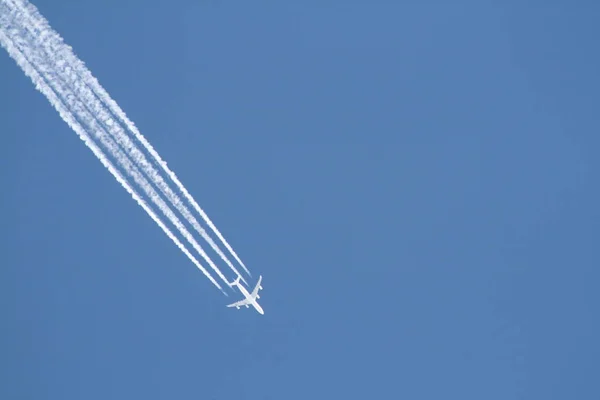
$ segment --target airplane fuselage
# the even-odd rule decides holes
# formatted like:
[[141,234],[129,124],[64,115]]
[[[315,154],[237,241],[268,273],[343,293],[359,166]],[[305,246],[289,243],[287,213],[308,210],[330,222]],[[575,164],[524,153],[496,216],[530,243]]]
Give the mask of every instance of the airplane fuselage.
[[250,293],[249,293],[245,287],[240,284],[237,285],[237,286],[245,297],[256,310],[258,312],[261,314],[265,314],[261,306],[257,303],[256,298],[253,299]]
[[260,275],[257,283],[252,292],[248,292],[248,291],[240,282],[242,276],[238,276],[236,280],[228,284],[233,289],[236,285],[245,298],[241,300],[227,305],[227,307],[235,307],[238,309],[244,306],[247,308],[249,308],[251,304],[255,310],[260,314],[263,315],[264,311],[257,301],[260,297],[259,292],[262,288],[261,281],[262,283],[262,277]]

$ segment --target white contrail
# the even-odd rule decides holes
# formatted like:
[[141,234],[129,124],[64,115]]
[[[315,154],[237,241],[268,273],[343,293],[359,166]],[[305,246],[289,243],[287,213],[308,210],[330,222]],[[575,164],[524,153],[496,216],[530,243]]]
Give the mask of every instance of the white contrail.
[[3,13],[0,13],[0,43],[21,68],[24,72],[33,82],[37,90],[44,94],[51,104],[58,112],[62,119],[77,133],[80,138],[123,187],[159,226],[167,235],[212,283],[225,294],[222,288],[209,273],[195,258],[165,225],[155,213],[130,185],[126,180],[97,146],[74,116],[61,101],[37,70],[26,57],[24,53],[15,46],[14,41],[15,37],[10,38],[8,26],[8,21],[3,17]]
[[[50,27],[47,21],[39,12],[36,7],[22,0],[10,0],[32,20],[32,25],[38,32],[32,32],[34,40],[45,48],[46,52],[57,61],[57,66],[61,68],[68,64],[63,71],[67,80],[85,100],[86,105],[92,108],[99,121],[105,121],[107,129],[115,139],[129,154],[168,199],[220,257],[237,275],[241,275],[197,221],[180,199],[167,184],[157,170],[152,166],[119,125],[104,108],[108,107],[111,113],[119,118],[121,123],[126,126],[176,184],[187,199],[194,207],[248,274],[248,270],[205,213],[197,204],[167,165],[130,120],[87,69],[84,64],[63,41],[59,34]],[[104,104],[97,100],[97,96]],[[69,66],[75,70],[70,70]]]
[[[181,233],[224,282],[229,282],[210,258],[199,245],[185,227],[151,185],[147,180],[131,162],[127,156],[118,146],[111,137],[105,134],[103,129],[95,120],[103,120],[83,108],[89,108],[88,104],[84,101],[80,103],[66,92],[59,81],[60,77],[55,77],[57,70],[50,65],[50,70],[41,72],[46,78],[49,85],[54,88],[55,92],[65,99],[71,110],[79,110],[75,115],[85,122],[85,123],[97,137],[104,146],[124,169],[145,192],[165,215],[178,229]],[[14,20],[18,22],[17,26],[21,28],[21,35],[15,36],[17,47],[21,46],[22,51],[31,58],[36,56],[35,50],[32,50],[26,40],[26,35],[23,31],[23,21],[18,9],[14,16]],[[36,65],[40,71],[45,66],[45,62],[40,60]]]
[[[91,98],[85,97],[82,102],[88,110],[93,109],[88,113],[82,111],[87,117],[81,116],[99,137],[104,146],[109,150],[119,163],[134,179],[137,184],[141,186],[163,212],[179,230],[208,263],[223,281],[227,283],[227,280],[210,258],[198,244],[192,236],[155,191],[143,175],[140,174],[136,166],[132,165],[128,158],[114,142],[111,138],[105,136],[102,128],[99,127],[95,120],[101,121],[104,130],[114,132],[113,128],[115,123],[110,115],[106,113],[100,104],[93,105],[94,102],[99,103],[94,96],[90,92]],[[64,77],[54,67],[50,73],[58,73],[60,78]],[[23,22],[17,10],[16,20]],[[54,61],[52,57],[48,56],[49,61]],[[51,86],[59,83],[52,81]],[[117,142],[123,146],[123,140]],[[138,151],[139,156],[146,158]],[[121,130],[122,136],[126,136]],[[139,157],[134,160],[139,161]],[[75,106],[71,104],[72,109]]]
[[[127,127],[161,167],[175,183],[184,196],[192,205],[223,243],[248,274],[251,274],[233,249],[210,219],[178,179],[174,172],[169,169],[166,162],[162,160],[160,156],[118,105],[103,88],[98,81],[85,66],[84,63],[75,56],[69,46],[65,45],[61,37],[50,26],[47,21],[39,12],[35,6],[23,0],[12,0],[16,3],[34,20],[34,26],[41,32],[40,41],[47,35],[52,43],[51,46],[67,59],[84,81],[94,92],[103,103],[108,106],[110,112],[117,116],[122,123]],[[204,230],[200,227],[199,229],[194,226],[201,234]],[[216,247],[215,249],[223,259],[222,254]],[[175,202],[181,204],[181,202],[178,198]],[[207,239],[212,247],[212,240]],[[191,219],[196,220],[191,215]],[[228,260],[223,260],[230,264]]]

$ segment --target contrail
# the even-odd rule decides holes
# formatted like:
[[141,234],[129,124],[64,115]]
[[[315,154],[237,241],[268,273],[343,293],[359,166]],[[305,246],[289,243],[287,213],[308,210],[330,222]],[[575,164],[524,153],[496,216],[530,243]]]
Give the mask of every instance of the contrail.
[[[21,68],[24,72],[33,82],[37,90],[44,94],[51,104],[58,112],[62,119],[77,133],[80,138],[123,187],[159,226],[165,233],[211,282],[225,294],[222,288],[209,273],[195,258],[165,225],[149,206],[129,184],[126,180],[99,148],[81,125],[58,97],[50,85],[47,84],[36,68],[42,66],[39,64],[33,65],[27,58],[23,51],[19,50],[15,44],[15,36],[11,37],[8,21],[3,17],[4,13],[0,13],[0,43]],[[69,93],[62,95],[66,97]]]
[[[187,191],[175,175],[137,128],[127,117],[117,104],[108,94],[82,62],[64,42],[58,33],[52,29],[47,21],[39,12],[36,7],[21,0],[10,0],[18,7],[32,20],[32,25],[38,32],[32,32],[33,39],[43,46],[49,56],[58,60],[57,67],[63,67],[65,62],[75,70],[71,72],[68,68],[63,71],[67,80],[85,100],[86,105],[93,108],[94,113],[100,121],[107,121],[107,129],[115,139],[129,154],[159,189],[220,257],[237,275],[241,275],[197,221],[180,199],[165,182],[162,177],[132,142],[118,123],[112,123],[112,117],[105,111],[105,107],[125,125],[175,183],[184,196],[194,207],[248,274],[250,273],[243,263],[212,222]],[[98,101],[94,94],[103,102]]]
[[[210,258],[199,245],[181,222],[157,193],[147,180],[131,162],[127,156],[118,146],[111,137],[106,135],[103,128],[99,126],[96,120],[103,121],[107,121],[80,107],[80,104],[65,92],[59,80],[53,76],[58,72],[50,66],[50,71],[45,72],[46,79],[50,86],[54,88],[55,92],[65,99],[72,110],[80,110],[75,115],[85,122],[95,134],[100,141],[123,168],[146,193],[171,222],[176,226],[181,233],[195,249],[205,260],[223,281],[227,283],[227,280]],[[26,40],[26,35],[23,32],[15,37],[18,48],[20,46],[25,55],[29,52],[31,58],[37,54],[31,51],[27,43],[20,43],[21,39]],[[18,26],[23,30],[22,24],[23,22],[18,11],[17,12],[14,19],[19,23]],[[46,65],[42,60],[37,63],[38,69]],[[84,107],[90,109],[86,102],[82,102]]]

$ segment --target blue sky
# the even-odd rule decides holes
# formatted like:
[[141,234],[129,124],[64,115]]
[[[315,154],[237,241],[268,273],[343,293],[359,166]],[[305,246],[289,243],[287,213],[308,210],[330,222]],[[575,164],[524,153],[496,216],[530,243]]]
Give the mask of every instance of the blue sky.
[[223,307],[229,301],[215,289],[132,200],[63,121],[4,51],[0,54],[1,164],[0,312],[1,316],[0,398],[87,399],[125,398],[282,399],[328,398],[593,399],[599,398],[598,287],[600,257],[599,122],[600,59],[596,49],[600,6],[594,2],[390,2],[299,2],[147,1],[38,0],[34,2],[175,171],[257,277],[263,274],[265,315]]

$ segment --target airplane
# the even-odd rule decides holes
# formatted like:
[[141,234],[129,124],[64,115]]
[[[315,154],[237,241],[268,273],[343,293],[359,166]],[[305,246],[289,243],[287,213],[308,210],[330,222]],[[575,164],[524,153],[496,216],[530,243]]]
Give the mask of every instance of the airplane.
[[233,282],[229,283],[230,287],[237,286],[245,297],[243,300],[227,305],[227,307],[235,307],[238,309],[242,306],[246,306],[247,309],[251,305],[262,315],[264,315],[264,312],[262,308],[257,302],[260,297],[258,293],[262,288],[261,284],[262,276],[260,276],[257,284],[252,293],[249,293],[245,287],[240,283],[241,276],[237,276],[239,277]]

